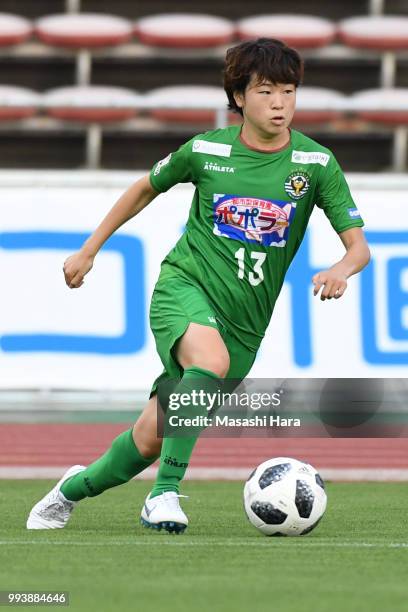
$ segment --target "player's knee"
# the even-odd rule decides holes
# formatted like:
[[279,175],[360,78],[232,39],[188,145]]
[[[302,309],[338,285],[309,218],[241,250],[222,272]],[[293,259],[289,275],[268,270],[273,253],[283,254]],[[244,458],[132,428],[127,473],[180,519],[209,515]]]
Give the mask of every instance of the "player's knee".
[[224,354],[226,355],[219,356],[215,359],[210,368],[207,368],[221,378],[225,378],[228,372],[230,365],[230,361],[228,353]]
[[202,355],[198,356],[191,365],[196,366],[209,371],[213,373],[220,378],[225,378],[229,370],[230,364],[230,359],[227,350],[220,352],[213,355]]
[[137,449],[144,459],[150,459],[159,456],[161,451],[161,440],[159,439],[151,440],[153,439],[143,438],[139,437],[137,443]]
[[189,327],[176,346],[176,357],[178,362],[184,370],[195,366],[210,371],[220,378],[224,378],[228,373],[230,366],[229,352],[218,330],[213,328],[193,323],[190,323]]
[[133,429],[133,438],[138,451],[144,459],[150,459],[160,455],[162,440],[155,435],[153,435],[153,430],[144,426],[140,419],[135,425]]
[[151,459],[159,456],[161,451],[161,440],[153,442],[152,441],[139,443],[138,449],[140,453],[144,459]]

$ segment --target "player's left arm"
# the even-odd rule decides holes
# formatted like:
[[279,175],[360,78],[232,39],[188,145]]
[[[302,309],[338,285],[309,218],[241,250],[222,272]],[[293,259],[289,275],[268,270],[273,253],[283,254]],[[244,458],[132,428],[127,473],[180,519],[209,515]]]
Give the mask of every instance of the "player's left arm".
[[347,279],[351,276],[361,271],[368,263],[370,259],[370,252],[363,231],[361,227],[353,227],[339,233],[339,236],[347,252],[342,259],[327,270],[320,271],[311,278],[314,285],[314,296],[318,295],[319,291],[322,289],[320,296],[321,301],[333,298],[338,299],[343,295],[347,287]]

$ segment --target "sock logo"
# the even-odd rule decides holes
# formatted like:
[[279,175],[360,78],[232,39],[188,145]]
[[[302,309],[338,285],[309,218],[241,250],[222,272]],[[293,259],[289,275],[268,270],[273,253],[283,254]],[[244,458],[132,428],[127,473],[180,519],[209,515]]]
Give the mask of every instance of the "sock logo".
[[178,462],[176,458],[174,457],[165,456],[164,463],[165,463],[171,466],[176,467],[182,468],[186,468],[188,467],[188,463],[182,462]]
[[94,495],[95,494],[95,490],[88,476],[84,478],[84,483],[89,492]]

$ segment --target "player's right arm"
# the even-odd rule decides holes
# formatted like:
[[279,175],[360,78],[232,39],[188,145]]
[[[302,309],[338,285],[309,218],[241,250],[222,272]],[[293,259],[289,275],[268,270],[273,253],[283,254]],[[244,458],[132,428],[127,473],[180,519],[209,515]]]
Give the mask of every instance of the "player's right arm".
[[93,265],[94,258],[107,239],[122,225],[137,214],[152,201],[155,197],[178,183],[194,181],[191,165],[192,139],[183,145],[175,152],[168,155],[154,165],[150,174],[144,177],[132,185],[120,198],[93,233],[86,241],[81,249],[66,260],[64,264],[64,272],[66,284],[71,288],[77,288],[81,286],[85,275],[89,272]]
[[95,256],[106,241],[113,233],[127,221],[136,215],[152,201],[159,193],[153,188],[149,176],[147,175],[136,182],[122,195],[89,238],[85,242],[81,249],[69,257],[64,263],[63,267],[66,284],[71,288],[78,288],[83,284],[85,275],[91,270]]

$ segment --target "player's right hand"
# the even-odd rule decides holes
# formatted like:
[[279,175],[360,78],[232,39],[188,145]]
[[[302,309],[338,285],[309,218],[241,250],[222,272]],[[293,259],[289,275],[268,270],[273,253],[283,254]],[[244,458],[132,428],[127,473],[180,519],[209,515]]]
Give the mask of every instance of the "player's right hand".
[[69,288],[78,288],[82,286],[84,282],[84,276],[92,269],[94,257],[87,254],[80,250],[66,259],[63,266],[63,270],[65,278],[65,281]]

